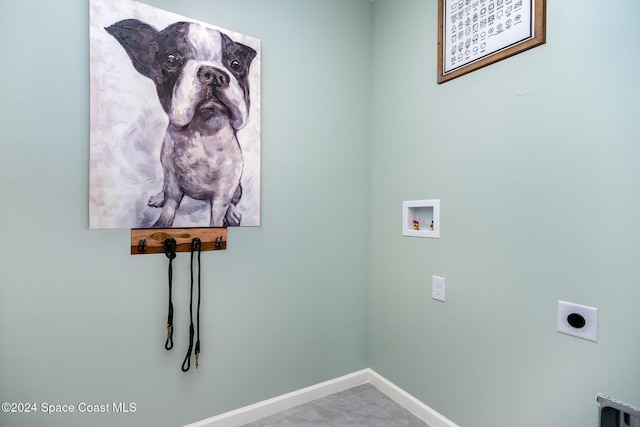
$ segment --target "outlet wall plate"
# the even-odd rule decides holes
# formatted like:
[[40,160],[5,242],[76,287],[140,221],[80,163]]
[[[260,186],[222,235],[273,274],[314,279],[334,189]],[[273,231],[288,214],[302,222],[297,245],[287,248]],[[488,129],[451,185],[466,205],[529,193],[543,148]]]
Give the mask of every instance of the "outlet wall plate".
[[557,330],[559,332],[574,336],[595,342],[597,342],[598,330],[598,308],[581,305],[563,301],[558,301],[558,307]]
[[437,276],[432,276],[432,298],[444,302],[445,300],[445,293],[446,289],[445,284],[445,278]]

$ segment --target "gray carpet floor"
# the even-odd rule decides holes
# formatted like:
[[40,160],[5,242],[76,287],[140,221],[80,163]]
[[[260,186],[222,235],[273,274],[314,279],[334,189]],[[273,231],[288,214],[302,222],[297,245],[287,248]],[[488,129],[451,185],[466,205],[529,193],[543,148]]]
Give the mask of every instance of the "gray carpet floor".
[[398,427],[402,426],[413,427],[428,427],[428,425],[404,408],[396,403],[370,384],[364,384],[293,408],[242,426],[245,427],[279,427],[283,426],[306,427]]

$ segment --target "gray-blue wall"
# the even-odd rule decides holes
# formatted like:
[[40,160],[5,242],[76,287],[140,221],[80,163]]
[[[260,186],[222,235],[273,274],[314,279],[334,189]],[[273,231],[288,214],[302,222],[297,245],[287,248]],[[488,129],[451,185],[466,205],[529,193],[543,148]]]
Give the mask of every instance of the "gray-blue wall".
[[[596,393],[601,392],[640,405],[640,140],[640,26],[640,3],[633,1],[548,0],[547,44],[441,85],[436,85],[437,2],[418,0],[375,0],[371,165],[371,291],[370,366],[463,427],[596,427]],[[441,202],[441,238],[437,240],[401,237],[401,200],[440,198]],[[598,344],[555,332],[558,299],[599,308],[600,327]],[[432,274],[447,278],[446,303],[431,300],[430,282]]]
[[372,4],[367,0],[279,1],[200,0],[185,2],[154,0],[148,4],[262,39],[262,228],[229,229],[228,251],[203,253],[202,352],[198,371],[180,372],[188,341],[188,254],[180,255],[174,268],[175,349],[166,353],[167,258],[162,255],[129,256],[130,230],[88,230],[89,104],[88,1],[66,0],[61,2],[8,0],[0,5],[0,113],[2,135],[0,145],[0,318],[0,401],[63,403],[136,402],[136,414],[15,415],[0,413],[1,426],[180,426],[367,367],[369,214],[369,149]]

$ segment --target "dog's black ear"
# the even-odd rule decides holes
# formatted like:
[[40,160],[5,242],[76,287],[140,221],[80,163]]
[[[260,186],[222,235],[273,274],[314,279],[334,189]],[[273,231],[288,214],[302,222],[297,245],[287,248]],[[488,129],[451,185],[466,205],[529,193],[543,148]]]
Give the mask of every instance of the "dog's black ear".
[[118,22],[104,29],[115,38],[122,46],[131,60],[135,69],[144,76],[152,78],[153,72],[153,65],[158,47],[156,38],[158,34],[157,30],[151,26],[137,19],[126,19]]
[[229,36],[221,32],[223,51],[223,56],[229,64],[229,68],[233,74],[235,74],[237,78],[243,78],[248,74],[250,65],[257,53],[253,48],[232,40]]

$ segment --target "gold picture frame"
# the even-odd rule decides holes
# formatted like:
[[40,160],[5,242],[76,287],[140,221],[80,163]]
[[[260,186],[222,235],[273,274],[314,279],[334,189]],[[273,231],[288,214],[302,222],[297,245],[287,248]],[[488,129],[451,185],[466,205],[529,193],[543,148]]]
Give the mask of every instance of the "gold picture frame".
[[438,0],[438,85],[529,49],[546,43],[546,0]]

